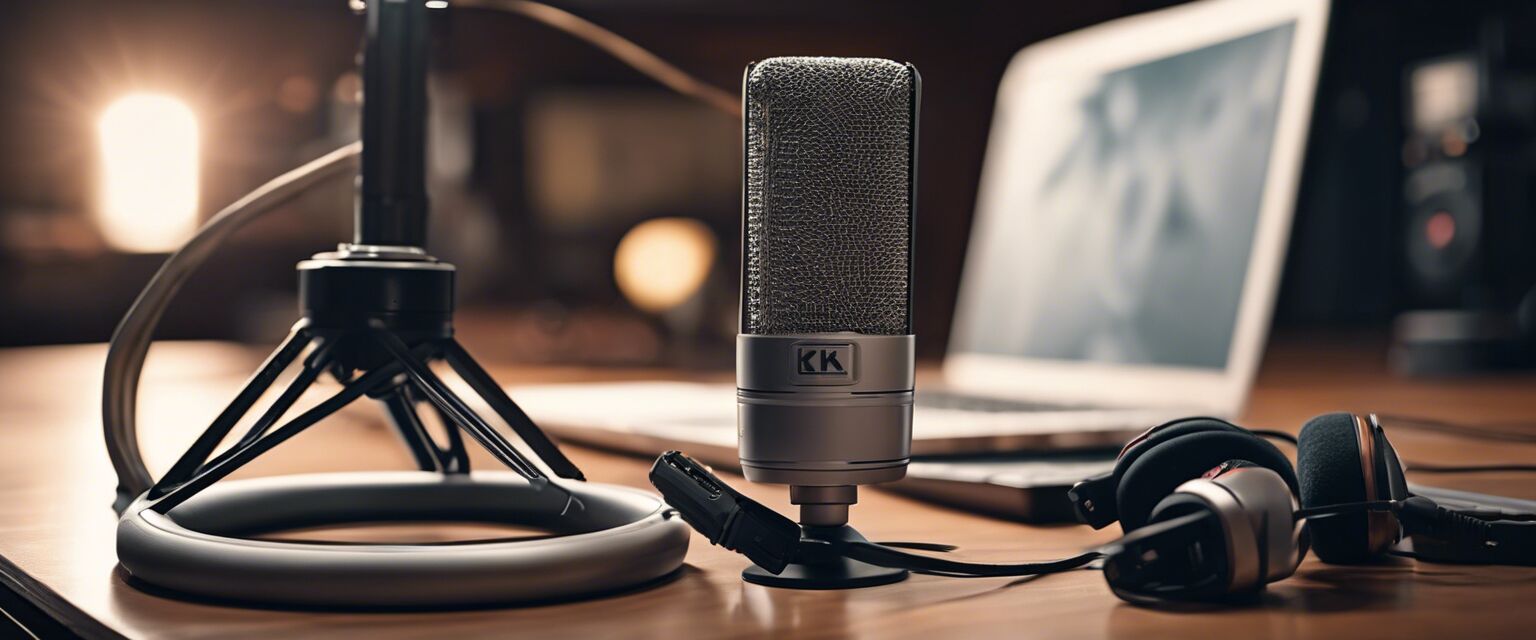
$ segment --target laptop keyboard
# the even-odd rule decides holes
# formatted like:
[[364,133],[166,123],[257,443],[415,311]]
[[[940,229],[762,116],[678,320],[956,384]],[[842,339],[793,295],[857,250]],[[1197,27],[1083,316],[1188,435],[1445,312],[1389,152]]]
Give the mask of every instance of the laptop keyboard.
[[929,408],[995,413],[1012,412],[1031,412],[1077,410],[1090,409],[1090,406],[983,397],[944,391],[926,391],[920,390],[916,393],[915,402],[917,406]]
[[[1118,409],[1071,403],[1044,403],[981,397],[943,390],[918,389],[913,424],[914,454],[944,454],[1080,448],[1119,445],[1146,427],[1174,417],[1168,409]],[[734,385],[724,384],[651,381],[521,387],[512,390],[525,411],[546,427],[575,426],[588,433],[596,431],[641,435],[666,441],[648,443],[652,449],[681,448],[688,442],[706,442],[724,447],[736,446],[736,395]]]

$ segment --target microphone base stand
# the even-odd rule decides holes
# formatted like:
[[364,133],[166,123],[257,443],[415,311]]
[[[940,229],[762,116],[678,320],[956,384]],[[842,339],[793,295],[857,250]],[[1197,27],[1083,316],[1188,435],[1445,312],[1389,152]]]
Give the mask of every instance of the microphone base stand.
[[[846,589],[884,585],[902,581],[910,575],[908,570],[877,566],[820,550],[839,545],[809,547],[802,562],[790,564],[778,575],[755,565],[748,566],[741,575],[746,582],[772,587],[819,590]],[[868,542],[863,535],[847,523],[849,506],[857,502],[856,486],[813,486],[791,485],[791,502],[801,506],[800,526],[802,539],[824,540],[831,542]]]
[[[750,583],[773,587],[814,590],[850,589],[886,585],[904,580],[911,574],[907,570],[882,567],[850,559],[830,553],[818,554],[819,547],[814,547],[808,552],[811,556],[807,561],[788,565],[782,573],[775,575],[755,565],[748,566],[742,573],[743,580]],[[822,526],[801,524],[802,538],[846,542],[867,542],[864,536],[850,525]]]

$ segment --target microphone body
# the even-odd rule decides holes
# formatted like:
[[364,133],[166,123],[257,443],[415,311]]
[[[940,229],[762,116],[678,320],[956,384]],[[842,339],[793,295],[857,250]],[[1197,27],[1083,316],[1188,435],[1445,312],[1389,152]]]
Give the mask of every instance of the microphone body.
[[[740,462],[748,480],[792,485],[792,501],[802,505],[841,505],[842,518],[854,498],[854,485],[892,481],[904,477],[910,454],[914,345],[911,317],[914,191],[920,79],[913,66],[880,59],[832,58],[773,58],[749,66],[744,77],[744,166],[742,303],[737,352]],[[825,523],[838,520],[834,508]]]

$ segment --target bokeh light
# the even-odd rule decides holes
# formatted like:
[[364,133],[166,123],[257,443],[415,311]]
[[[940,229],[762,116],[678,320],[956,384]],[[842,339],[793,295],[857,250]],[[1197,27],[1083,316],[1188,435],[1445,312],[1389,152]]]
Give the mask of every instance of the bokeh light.
[[98,214],[102,234],[109,245],[122,251],[148,253],[173,251],[192,234],[197,224],[199,169],[199,134],[196,116],[186,104],[172,97],[153,94],[135,94],[118,99],[104,111],[98,123],[101,158],[101,188]]

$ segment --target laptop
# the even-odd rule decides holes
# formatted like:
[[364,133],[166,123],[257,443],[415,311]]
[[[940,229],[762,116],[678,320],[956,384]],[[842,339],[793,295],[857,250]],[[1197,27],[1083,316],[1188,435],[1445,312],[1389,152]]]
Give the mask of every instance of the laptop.
[[[1154,424],[1190,414],[1235,417],[1243,408],[1263,347],[1286,248],[1323,41],[1327,5],[1324,0],[1213,0],[1126,18],[1041,42],[1016,54],[1001,81],[950,341],[936,382],[921,378],[915,395],[913,456],[1050,452],[1113,448]],[[511,390],[524,409],[546,429],[567,441],[649,455],[676,448],[716,466],[736,466],[736,391],[731,383],[652,381],[518,387]],[[932,475],[983,483],[995,470],[1010,488],[1030,484],[997,469],[995,454],[985,468],[913,462],[911,482]],[[1105,463],[1073,459],[1073,476],[1093,466]]]

